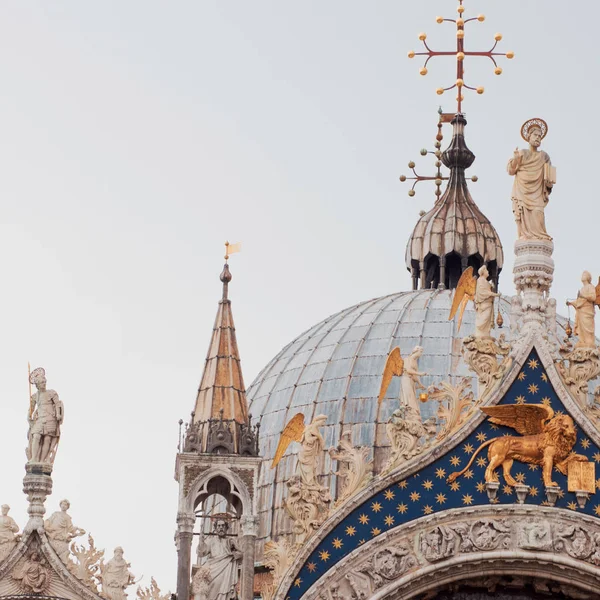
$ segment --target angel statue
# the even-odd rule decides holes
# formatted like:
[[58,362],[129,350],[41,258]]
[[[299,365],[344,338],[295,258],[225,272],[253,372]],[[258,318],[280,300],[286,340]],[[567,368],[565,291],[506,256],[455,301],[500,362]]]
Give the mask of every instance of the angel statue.
[[[382,379],[379,396],[379,403],[381,403],[394,376],[401,376],[400,404],[413,410],[410,411],[420,415],[419,405],[417,399],[417,389],[426,389],[419,378],[428,375],[418,370],[418,362],[423,353],[423,348],[417,345],[406,359],[402,359],[400,348],[396,347],[389,354],[385,366]],[[421,400],[427,401],[427,395],[422,393]]]
[[515,429],[521,437],[502,434],[481,444],[471,457],[470,461],[461,471],[453,473],[447,478],[450,484],[470,469],[480,451],[487,447],[489,461],[485,473],[485,483],[498,482],[497,469],[502,466],[505,481],[510,486],[516,486],[518,482],[511,476],[511,468],[515,460],[524,463],[541,466],[545,487],[555,487],[559,485],[552,480],[554,469],[566,475],[570,461],[587,462],[587,457],[572,452],[577,440],[577,431],[572,418],[568,415],[555,413],[551,407],[541,404],[516,404],[481,407],[491,423]]
[[549,196],[556,181],[556,170],[551,164],[550,158],[546,152],[539,150],[542,139],[547,135],[548,127],[544,120],[537,118],[528,120],[521,128],[521,135],[529,144],[529,148],[524,150],[516,149],[507,166],[508,174],[515,177],[512,192],[513,211],[517,227],[518,240],[552,240],[551,236],[546,231],[544,210],[549,201]]
[[327,415],[317,415],[309,425],[305,425],[304,415],[300,412],[290,420],[282,432],[279,442],[271,467],[275,469],[292,441],[300,442],[301,446],[299,451],[296,472],[302,482],[308,486],[319,486],[316,470],[318,459],[323,452],[325,443],[319,429],[327,422]]
[[473,267],[468,267],[462,274],[457,285],[452,304],[449,319],[452,320],[460,309],[458,321],[458,331],[460,329],[465,308],[469,300],[474,302],[476,312],[475,333],[475,338],[490,338],[491,329],[494,325],[494,299],[500,295],[493,291],[493,283],[488,281],[489,273],[485,265],[478,270],[479,277],[475,278],[473,274]]
[[572,301],[567,301],[567,306],[573,306],[576,312],[574,332],[578,337],[578,341],[574,348],[596,348],[595,327],[595,307],[600,305],[600,277],[598,285],[595,288],[592,283],[592,276],[588,271],[584,271],[581,279],[583,286],[579,292],[576,300]]

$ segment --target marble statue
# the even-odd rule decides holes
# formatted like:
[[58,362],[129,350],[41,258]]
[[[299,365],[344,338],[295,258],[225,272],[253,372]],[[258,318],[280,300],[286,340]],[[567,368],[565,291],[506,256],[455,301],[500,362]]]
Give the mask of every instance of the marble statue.
[[474,300],[476,312],[475,335],[476,338],[485,338],[490,337],[492,328],[494,324],[494,299],[500,295],[492,291],[493,287],[492,282],[488,281],[489,273],[486,266],[482,266],[478,271],[479,276],[476,285]]
[[517,235],[519,240],[552,240],[546,229],[544,212],[554,183],[554,170],[551,165],[550,158],[547,153],[539,149],[542,140],[547,132],[547,125],[542,119],[532,119],[523,125],[521,131],[522,136],[529,144],[529,148],[524,150],[516,149],[513,156],[509,161],[507,169],[509,174],[515,177],[512,192],[513,211],[517,227]]
[[102,594],[109,600],[126,600],[127,596],[125,589],[136,582],[134,576],[129,570],[130,564],[123,557],[123,550],[120,546],[114,549],[114,556],[105,565],[104,561],[100,563],[100,574],[99,578],[102,584]]
[[428,375],[419,371],[418,362],[423,353],[423,348],[420,346],[416,346],[408,357],[404,360],[404,369],[401,378],[401,385],[400,404],[408,407],[420,414],[419,404],[417,396],[417,389],[426,389],[419,378]]
[[584,271],[581,279],[583,286],[579,292],[576,300],[567,302],[567,305],[573,306],[576,312],[574,332],[578,337],[578,341],[574,348],[596,348],[595,327],[595,311],[597,296],[597,288],[593,287],[591,274],[587,271]]
[[9,505],[4,504],[1,506],[0,527],[0,562],[2,561],[10,554],[19,538],[17,534],[19,530],[19,527],[12,517],[8,516],[10,509]]
[[34,595],[44,594],[47,592],[52,580],[52,573],[45,559],[38,552],[33,552],[24,562],[17,566],[12,576],[19,586],[22,592],[27,595],[36,594]]
[[71,517],[67,512],[70,507],[69,500],[63,499],[60,503],[60,510],[53,513],[44,523],[44,528],[52,546],[59,556],[63,563],[68,564],[70,542],[77,537],[86,534],[85,530],[73,525]]
[[46,389],[46,377],[44,368],[37,368],[30,375],[30,383],[36,385],[37,391],[31,398],[29,418],[29,445],[27,451],[27,458],[30,463],[46,463],[53,464],[60,436],[60,426],[63,422],[64,414],[63,405],[55,391]]
[[202,547],[199,554],[206,558],[201,569],[206,573],[207,584],[206,595],[202,600],[233,600],[236,596],[236,589],[242,553],[232,539],[227,537],[228,525],[227,520],[222,519],[215,521],[214,530],[215,534],[202,541]]

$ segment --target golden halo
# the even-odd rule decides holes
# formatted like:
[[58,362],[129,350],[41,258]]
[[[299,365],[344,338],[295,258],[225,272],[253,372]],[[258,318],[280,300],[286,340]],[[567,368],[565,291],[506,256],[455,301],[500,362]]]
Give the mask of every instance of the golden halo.
[[541,138],[543,139],[547,135],[548,129],[548,125],[543,119],[539,118],[534,118],[527,121],[522,125],[521,130],[521,135],[524,140],[528,142],[528,135],[531,128],[537,127],[541,129]]

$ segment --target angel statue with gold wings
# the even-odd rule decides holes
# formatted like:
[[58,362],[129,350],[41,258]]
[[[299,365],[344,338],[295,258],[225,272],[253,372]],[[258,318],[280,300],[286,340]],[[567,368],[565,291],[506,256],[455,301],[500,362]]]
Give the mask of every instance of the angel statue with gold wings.
[[485,472],[485,483],[499,482],[496,470],[502,465],[505,482],[511,486],[516,486],[518,482],[511,476],[511,469],[514,460],[524,463],[542,466],[543,481],[546,487],[557,487],[556,483],[551,480],[554,467],[566,476],[569,463],[573,461],[587,462],[587,457],[571,452],[577,440],[577,432],[572,418],[568,415],[555,413],[551,407],[541,404],[482,406],[481,411],[487,414],[491,423],[515,429],[522,437],[506,435],[490,439],[482,444],[473,454],[469,462],[463,470],[451,474],[448,478],[448,482],[452,482],[469,470],[480,451],[488,446],[488,465]]
[[[427,374],[418,371],[418,362],[423,353],[423,348],[417,345],[406,359],[402,359],[400,348],[396,347],[389,353],[384,370],[379,396],[379,404],[383,400],[393,377],[397,376],[401,377],[400,404],[413,410],[418,416],[420,413],[417,397],[417,389],[426,389],[419,378]],[[427,399],[426,395],[422,396],[423,402]]]
[[297,458],[296,472],[303,484],[310,487],[320,487],[317,478],[317,462],[323,452],[325,443],[322,435],[319,429],[327,422],[327,415],[317,415],[309,425],[305,425],[304,415],[300,413],[294,416],[285,427],[281,435],[271,467],[275,468],[292,442],[300,442],[301,446]]
[[567,305],[574,306],[576,313],[574,332],[578,337],[576,348],[596,348],[595,327],[595,310],[596,306],[600,306],[600,278],[598,284],[595,288],[592,283],[592,276],[588,271],[584,271],[582,275],[582,279],[583,286],[579,292],[576,300],[572,301],[567,301]]
[[489,276],[488,268],[484,265],[478,271],[479,278],[474,278],[473,267],[468,267],[462,274],[457,285],[453,299],[449,319],[451,321],[459,310],[458,330],[460,330],[465,308],[469,300],[474,302],[476,313],[475,338],[489,338],[494,324],[494,299],[500,295],[493,291],[493,284],[488,280]]

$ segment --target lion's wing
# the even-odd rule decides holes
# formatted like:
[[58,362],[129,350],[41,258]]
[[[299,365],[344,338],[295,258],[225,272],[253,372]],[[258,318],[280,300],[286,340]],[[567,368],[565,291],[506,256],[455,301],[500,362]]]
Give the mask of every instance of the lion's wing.
[[554,411],[548,406],[541,404],[526,404],[520,405],[501,405],[486,407],[482,407],[481,410],[490,417],[489,421],[496,424],[513,428],[519,433],[523,435],[532,435],[541,433],[544,429],[545,423],[554,416]]
[[304,414],[298,413],[288,422],[281,434],[280,438],[271,467],[271,468],[275,468],[285,453],[292,441],[300,441],[305,428]]

